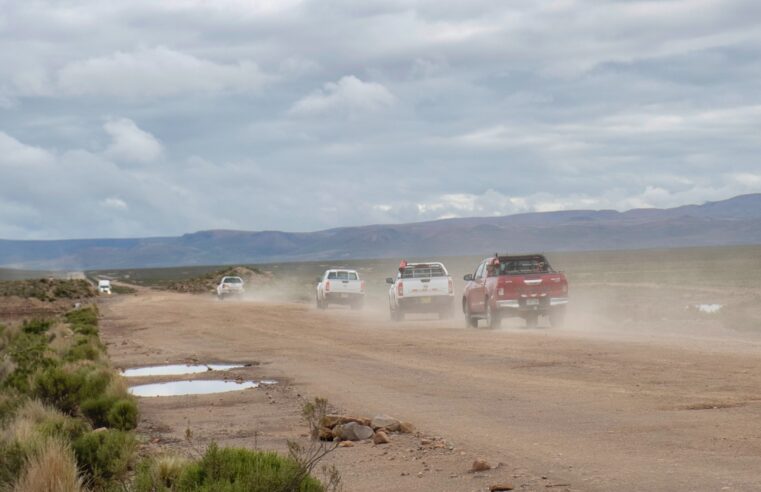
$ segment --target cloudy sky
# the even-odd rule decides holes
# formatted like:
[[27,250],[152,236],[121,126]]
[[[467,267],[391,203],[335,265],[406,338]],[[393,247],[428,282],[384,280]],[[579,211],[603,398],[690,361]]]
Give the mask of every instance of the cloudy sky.
[[207,0],[55,0],[0,0],[0,238],[55,238],[170,235],[215,228],[304,231],[338,226],[578,208],[663,207],[721,199],[761,189],[761,3],[756,0],[467,0]]

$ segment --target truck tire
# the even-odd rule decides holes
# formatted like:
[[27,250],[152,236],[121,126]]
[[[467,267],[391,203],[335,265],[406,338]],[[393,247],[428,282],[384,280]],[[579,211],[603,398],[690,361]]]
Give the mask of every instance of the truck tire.
[[530,329],[534,329],[537,328],[538,324],[538,313],[534,312],[531,312],[526,314],[525,318],[526,322],[526,328]]
[[320,300],[319,296],[317,296],[316,299],[316,304],[317,308],[322,310],[326,309],[327,305],[327,302],[323,300]]
[[558,328],[563,326],[565,319],[565,309],[564,307],[557,309],[550,312],[549,317],[550,323],[553,328]]
[[394,309],[391,306],[389,309],[390,314],[390,318],[392,322],[397,322],[401,321],[401,319],[399,311]]
[[487,297],[486,301],[487,307],[487,326],[491,329],[496,329],[500,328],[501,324],[501,314],[493,309],[491,303]]
[[466,328],[478,328],[478,318],[473,317],[470,313],[468,305],[467,300],[463,299],[463,308],[465,319]]

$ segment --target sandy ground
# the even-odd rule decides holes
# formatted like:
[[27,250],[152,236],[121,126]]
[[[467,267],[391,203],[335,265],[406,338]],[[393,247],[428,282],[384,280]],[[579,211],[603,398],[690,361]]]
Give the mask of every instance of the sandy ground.
[[[192,454],[209,442],[284,451],[286,438],[306,442],[306,428],[299,415],[303,399],[322,396],[347,413],[371,416],[382,412],[413,423],[422,435],[393,435],[391,445],[362,444],[336,450],[325,461],[339,466],[347,491],[406,490],[478,491],[506,481],[520,490],[761,490],[761,338],[754,332],[737,332],[709,320],[644,320],[636,315],[616,320],[588,315],[596,308],[592,294],[577,303],[585,312],[572,312],[566,328],[528,330],[508,321],[501,330],[466,329],[462,320],[434,321],[420,318],[393,325],[381,307],[358,313],[339,308],[319,311],[311,306],[271,302],[219,302],[209,297],[142,290],[138,295],[120,296],[102,302],[102,333],[115,366],[126,367],[169,362],[247,362],[255,365],[230,372],[230,377],[280,380],[279,386],[218,395],[141,398],[141,432],[148,436],[150,447]],[[497,468],[483,473],[467,473],[475,456],[484,458]],[[672,290],[664,289],[652,295],[662,300]],[[188,427],[194,436],[192,445],[183,439]],[[440,438],[427,445],[420,438]]]

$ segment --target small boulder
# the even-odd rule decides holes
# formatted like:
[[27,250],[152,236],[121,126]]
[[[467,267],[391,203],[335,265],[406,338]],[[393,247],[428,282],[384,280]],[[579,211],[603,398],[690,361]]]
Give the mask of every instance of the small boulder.
[[[373,435],[372,427],[361,425],[355,422],[350,422],[340,425],[338,432],[338,437],[342,440],[356,441],[370,439]],[[336,433],[336,428],[334,428],[334,436]]]
[[402,433],[410,434],[415,432],[415,428],[411,423],[407,422],[400,422],[399,428],[399,432]]
[[477,472],[489,470],[492,468],[490,464],[485,460],[480,458],[477,458],[473,463],[471,467],[471,472]]
[[338,447],[345,447],[343,448],[349,447],[353,447],[354,445],[355,444],[351,441],[341,441],[338,445]]
[[331,429],[326,427],[320,427],[318,433],[319,440],[332,441],[334,437],[333,433]]
[[355,422],[362,425],[370,425],[369,419],[341,415],[329,414],[331,415],[326,415],[321,419],[320,424],[321,426],[331,428],[335,427],[337,425],[345,424],[351,422]]
[[386,415],[376,415],[371,421],[371,425],[373,429],[386,429],[393,432],[398,431],[400,427],[400,421],[390,416]]
[[511,491],[515,488],[511,485],[513,484],[503,483],[499,483],[501,484],[497,484],[490,486],[490,492],[500,492]]
[[373,440],[374,444],[378,445],[382,444],[386,444],[390,442],[388,435],[383,431],[382,430],[378,430],[373,437]]

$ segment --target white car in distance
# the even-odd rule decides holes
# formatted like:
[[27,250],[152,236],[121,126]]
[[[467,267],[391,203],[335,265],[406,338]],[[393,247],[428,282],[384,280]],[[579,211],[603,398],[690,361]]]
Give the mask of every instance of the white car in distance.
[[355,270],[341,269],[330,269],[325,271],[323,275],[317,278],[316,295],[316,304],[319,309],[325,309],[331,304],[349,305],[353,309],[360,309],[363,307],[365,298],[365,281],[360,279],[358,272]]
[[224,276],[221,280],[216,289],[218,299],[222,300],[226,297],[234,295],[239,295],[244,293],[244,282],[240,277],[234,276]]

